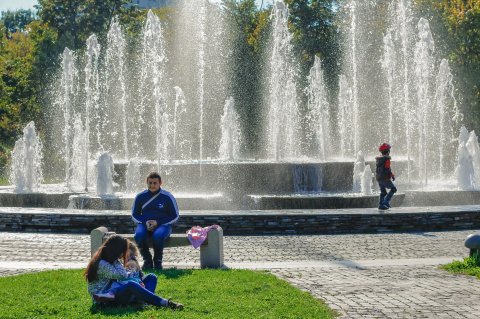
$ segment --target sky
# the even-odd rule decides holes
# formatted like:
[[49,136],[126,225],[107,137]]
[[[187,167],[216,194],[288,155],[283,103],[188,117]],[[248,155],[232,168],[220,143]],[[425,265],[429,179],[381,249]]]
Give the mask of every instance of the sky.
[[[3,11],[21,9],[33,9],[33,6],[39,2],[36,0],[0,0],[0,12]],[[267,4],[272,3],[273,0],[264,0],[264,6]],[[257,5],[260,5],[261,1],[262,0],[256,0]],[[210,0],[213,2],[220,2],[220,0]]]
[[33,9],[33,6],[37,4],[39,2],[36,0],[0,0],[0,12],[3,11],[21,9]]

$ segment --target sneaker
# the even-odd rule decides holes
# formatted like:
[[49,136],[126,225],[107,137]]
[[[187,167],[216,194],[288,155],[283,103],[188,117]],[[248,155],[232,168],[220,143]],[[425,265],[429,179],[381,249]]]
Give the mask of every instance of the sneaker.
[[174,302],[169,299],[167,305],[168,308],[175,310],[183,310],[184,307],[183,304]]
[[100,303],[111,302],[115,300],[115,296],[113,293],[109,292],[108,293],[104,293],[94,294],[93,296],[94,300]]
[[142,270],[144,271],[148,270],[152,270],[153,268],[153,262],[144,262],[143,267],[142,265]]
[[382,205],[378,207],[378,210],[381,211],[385,211],[389,209],[387,206],[383,205]]

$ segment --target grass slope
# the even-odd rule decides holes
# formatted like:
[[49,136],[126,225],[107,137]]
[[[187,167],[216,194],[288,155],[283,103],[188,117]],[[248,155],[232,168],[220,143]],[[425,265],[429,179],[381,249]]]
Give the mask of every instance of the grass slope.
[[82,275],[82,270],[58,270],[0,278],[0,319],[37,318],[146,318],[263,318],[334,318],[334,313],[322,302],[267,273],[243,270],[180,270],[172,269],[160,273],[156,292],[163,297],[185,304],[184,311],[173,311],[169,309],[160,309],[150,306],[145,306],[98,309],[94,307],[86,289],[86,283]]

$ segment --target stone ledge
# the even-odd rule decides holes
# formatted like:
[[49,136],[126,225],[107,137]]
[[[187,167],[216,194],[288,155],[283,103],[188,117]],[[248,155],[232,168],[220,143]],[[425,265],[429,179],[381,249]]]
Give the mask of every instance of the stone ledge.
[[[215,224],[222,226],[225,235],[258,235],[281,234],[326,234],[426,231],[473,229],[480,229],[480,206],[473,206],[419,207],[415,208],[395,208],[386,213],[371,209],[311,210],[302,211],[296,210],[278,212],[272,211],[197,211],[181,212],[181,216],[174,229],[174,233],[185,233],[191,226],[198,225],[204,226]],[[5,208],[0,210],[0,231],[39,232],[80,233],[88,233],[99,225],[103,225],[118,233],[133,233],[134,227],[128,211],[104,212],[87,213],[86,211],[73,211],[61,210],[56,212],[54,209],[38,211],[33,209]]]

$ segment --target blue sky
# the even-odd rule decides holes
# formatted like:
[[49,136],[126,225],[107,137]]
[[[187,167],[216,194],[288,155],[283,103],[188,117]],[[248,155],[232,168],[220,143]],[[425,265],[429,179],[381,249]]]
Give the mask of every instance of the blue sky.
[[[33,9],[33,6],[39,2],[36,0],[0,0],[0,12],[3,11],[21,9]],[[268,4],[273,2],[273,0],[264,0],[264,5]],[[256,0],[257,4],[260,5],[261,1],[262,0]],[[216,2],[220,2],[220,0],[212,0],[210,1]]]
[[33,9],[33,6],[39,2],[36,0],[0,0],[0,11],[14,10],[19,9]]

